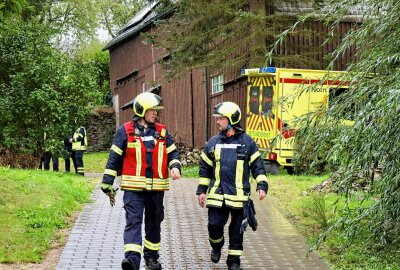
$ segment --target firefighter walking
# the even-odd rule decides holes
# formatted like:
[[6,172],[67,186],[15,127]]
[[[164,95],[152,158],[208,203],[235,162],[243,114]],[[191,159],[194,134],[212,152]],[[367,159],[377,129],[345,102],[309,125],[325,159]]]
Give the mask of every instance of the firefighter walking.
[[[135,270],[139,269],[142,251],[147,266],[153,270],[163,269],[158,261],[161,238],[161,223],[164,217],[164,209],[163,205],[164,191],[169,189],[168,173],[170,169],[172,180],[180,179],[181,164],[179,160],[179,153],[165,125],[160,124],[156,122],[158,110],[163,108],[161,103],[162,99],[157,95],[150,93],[140,93],[133,102],[134,118],[117,129],[113,142],[104,174],[101,187],[103,191],[109,196],[113,205],[115,192],[112,185],[119,171],[122,173],[120,188],[124,191],[123,203],[126,214],[126,225],[124,233],[124,245],[125,257],[122,263],[122,270]],[[145,237],[142,242],[142,225],[144,212]],[[144,247],[141,246],[144,241]]]
[[199,183],[197,191],[199,206],[208,208],[208,223],[209,241],[212,248],[211,253],[211,262],[218,263],[221,257],[221,250],[225,242],[224,228],[231,214],[231,221],[229,227],[229,243],[227,261],[228,269],[235,270],[240,270],[240,257],[243,251],[243,234],[249,217],[244,214],[244,206],[249,205],[250,185],[249,178],[251,173],[257,184],[256,190],[260,200],[264,199],[268,190],[268,186],[264,164],[256,144],[240,127],[241,112],[239,106],[232,102],[222,102],[214,107],[216,122],[220,133],[208,141],[201,155],[199,177]]

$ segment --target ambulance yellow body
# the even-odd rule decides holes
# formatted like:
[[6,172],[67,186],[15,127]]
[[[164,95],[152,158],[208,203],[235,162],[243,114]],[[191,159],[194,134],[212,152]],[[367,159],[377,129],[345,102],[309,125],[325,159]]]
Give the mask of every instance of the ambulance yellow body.
[[257,143],[265,161],[267,171],[273,174],[277,174],[281,166],[291,174],[294,170],[292,162],[295,133],[293,127],[294,121],[297,117],[329,105],[329,95],[332,89],[341,91],[335,91],[336,95],[348,87],[348,83],[335,79],[343,72],[335,71],[314,70],[279,68],[267,67],[268,68],[242,69],[242,75],[248,78],[247,94],[246,127],[246,131]]

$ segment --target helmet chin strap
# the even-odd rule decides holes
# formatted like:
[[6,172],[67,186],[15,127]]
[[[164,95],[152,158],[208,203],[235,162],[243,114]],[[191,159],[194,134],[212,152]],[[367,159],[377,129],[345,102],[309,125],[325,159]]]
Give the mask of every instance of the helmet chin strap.
[[229,123],[226,129],[222,130],[222,132],[227,133],[232,127],[230,123]]

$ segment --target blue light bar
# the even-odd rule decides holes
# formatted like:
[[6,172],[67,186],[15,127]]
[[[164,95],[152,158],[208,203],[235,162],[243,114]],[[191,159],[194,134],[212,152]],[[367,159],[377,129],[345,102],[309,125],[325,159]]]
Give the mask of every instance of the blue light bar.
[[260,73],[276,73],[276,67],[261,67],[259,70]]

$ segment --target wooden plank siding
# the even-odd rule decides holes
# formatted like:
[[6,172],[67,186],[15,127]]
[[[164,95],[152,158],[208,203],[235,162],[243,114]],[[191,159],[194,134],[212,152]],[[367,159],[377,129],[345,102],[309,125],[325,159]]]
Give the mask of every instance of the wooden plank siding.
[[[241,125],[245,128],[246,94],[247,79],[240,76],[240,68],[230,67],[222,71],[196,70],[190,70],[180,78],[168,81],[163,77],[164,73],[163,67],[157,62],[167,56],[166,50],[152,48],[151,44],[146,44],[140,34],[125,39],[110,49],[110,84],[114,96],[118,95],[119,107],[133,99],[137,94],[157,85],[161,86],[160,95],[163,99],[165,109],[160,112],[160,122],[166,124],[169,131],[175,135],[176,141],[197,148],[202,148],[207,140],[218,132],[212,115],[214,106],[222,101],[231,101],[237,103],[242,111],[242,118]],[[347,31],[357,26],[356,22],[343,22],[335,29],[338,39],[329,41],[324,44],[329,28],[321,23],[310,21],[299,27],[298,34],[291,35],[277,50],[278,56],[287,56],[297,60],[296,56],[305,55],[309,56],[310,62],[292,61],[280,62],[279,60],[275,61],[276,67],[282,67],[316,69],[323,69],[327,63],[323,56],[333,51]],[[354,58],[355,48],[351,48],[334,62],[333,70],[344,70]],[[224,91],[211,96],[211,83],[210,78],[217,74],[224,74]],[[134,116],[132,110],[123,111],[119,109],[119,125],[129,120]],[[248,47],[242,47],[238,54],[248,54]],[[158,31],[154,25],[141,32]]]
[[[287,39],[277,50],[278,58],[286,56],[285,60],[275,62],[276,67],[296,68],[307,69],[325,69],[329,63],[326,56],[334,51],[348,31],[357,28],[359,23],[348,21],[339,23],[333,30],[334,37],[327,41],[327,37],[332,29],[321,22],[317,21],[309,21],[301,25],[296,28],[295,32],[289,35]],[[341,71],[346,69],[350,63],[354,61],[355,49],[356,48],[352,47],[334,61],[331,69]],[[292,61],[289,57],[292,56]]]
[[[175,135],[177,142],[181,142],[191,146],[199,147],[203,147],[206,141],[205,132],[201,132],[205,127],[204,115],[205,111],[204,72],[198,71],[189,72],[181,78],[170,81],[163,78],[163,69],[158,61],[166,55],[165,51],[160,49],[155,49],[150,46],[145,44],[142,37],[139,35],[121,43],[110,50],[110,82],[112,89],[113,95],[118,95],[119,103],[119,107],[130,101],[141,92],[157,85],[161,85],[160,95],[163,99],[164,109],[160,111],[159,119],[161,123],[165,124],[170,132]],[[124,111],[119,108],[119,125],[133,118],[133,111],[129,109]],[[122,83],[123,79],[129,77],[130,73],[135,75],[131,78],[126,80]]]

